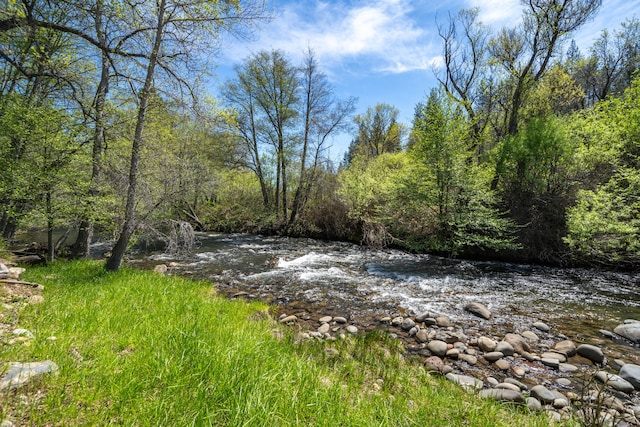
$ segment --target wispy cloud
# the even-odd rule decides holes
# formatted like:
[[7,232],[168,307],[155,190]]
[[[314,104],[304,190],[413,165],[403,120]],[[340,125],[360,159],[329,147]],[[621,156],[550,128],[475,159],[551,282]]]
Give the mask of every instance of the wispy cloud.
[[366,62],[371,64],[370,71],[378,72],[399,73],[419,69],[429,69],[435,53],[430,41],[433,35],[415,20],[414,9],[410,0],[360,1],[355,2],[337,1],[311,1],[289,3],[275,20],[261,33],[256,41],[228,53],[230,59],[237,61],[260,49],[283,49],[294,58],[301,55],[308,46],[312,47],[324,65],[333,66],[349,63]]
[[519,0],[468,0],[468,8],[479,8],[479,17],[480,21],[487,25],[497,28],[505,26],[513,26],[520,21],[522,14],[522,7]]

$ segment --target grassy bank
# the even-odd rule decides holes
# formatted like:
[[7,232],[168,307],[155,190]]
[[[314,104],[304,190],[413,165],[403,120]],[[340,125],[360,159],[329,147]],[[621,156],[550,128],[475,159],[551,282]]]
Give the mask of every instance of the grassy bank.
[[[132,270],[105,274],[101,265],[93,262],[74,262],[30,269],[23,278],[45,284],[45,302],[28,306],[16,319],[6,320],[35,333],[35,340],[9,345],[7,336],[0,338],[0,361],[54,360],[60,367],[59,373],[26,388],[0,394],[0,420],[9,419],[18,425],[99,425],[174,426],[200,425],[337,426],[544,426],[549,424],[548,417],[529,415],[522,409],[479,400],[446,381],[426,373],[419,364],[409,363],[399,354],[396,342],[379,333],[333,343],[295,344],[295,328],[282,327],[282,338],[273,330],[280,328],[269,316],[269,308],[261,304],[226,300],[215,295],[210,284]],[[329,346],[339,350],[338,355],[328,355],[324,349]]]

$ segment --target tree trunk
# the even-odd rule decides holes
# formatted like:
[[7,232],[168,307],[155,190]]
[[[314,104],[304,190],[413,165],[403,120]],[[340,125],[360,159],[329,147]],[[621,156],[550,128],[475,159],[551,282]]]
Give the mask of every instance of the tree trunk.
[[146,76],[143,88],[140,92],[139,97],[139,103],[137,119],[132,148],[126,206],[125,209],[125,219],[118,239],[106,264],[107,271],[117,271],[121,266],[124,255],[136,226],[135,221],[135,204],[138,176],[139,172],[138,167],[141,155],[141,151],[143,142],[143,133],[147,108],[149,99],[152,90],[155,67],[157,63],[163,35],[164,31],[164,17],[166,4],[166,0],[161,0],[159,5],[157,26],[153,48],[148,64]]
[[[109,88],[109,70],[110,64],[108,55],[103,51],[101,57],[101,77],[96,91],[95,104],[95,126],[93,142],[92,159],[92,173],[88,193],[88,200],[79,226],[78,235],[75,242],[71,247],[71,254],[73,258],[89,257],[90,253],[90,247],[93,237],[93,222],[94,200],[99,194],[98,187],[102,169],[102,159],[105,135],[104,122],[104,107],[106,98]],[[96,1],[96,9],[95,24],[98,40],[102,44],[106,45],[106,40],[103,26],[102,15],[102,10],[103,0]]]

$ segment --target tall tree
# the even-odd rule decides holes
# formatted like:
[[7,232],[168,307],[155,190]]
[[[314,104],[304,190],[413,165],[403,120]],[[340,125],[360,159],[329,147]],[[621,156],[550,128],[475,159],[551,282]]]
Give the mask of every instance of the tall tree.
[[182,88],[186,87],[191,93],[191,87],[180,74],[180,66],[187,67],[195,65],[194,53],[202,53],[204,49],[214,47],[206,43],[215,42],[221,31],[229,29],[236,25],[245,23],[244,20],[258,19],[260,15],[252,15],[256,10],[242,9],[239,1],[220,2],[216,1],[210,2],[193,1],[189,2],[174,2],[170,0],[160,0],[146,9],[141,4],[134,10],[140,18],[147,17],[140,31],[142,36],[151,36],[146,39],[149,49],[145,55],[147,59],[143,86],[137,92],[138,111],[132,145],[124,220],[119,237],[106,264],[106,270],[118,270],[122,263],[123,257],[136,226],[135,206],[139,172],[139,166],[144,138],[144,129],[149,99],[155,91],[154,82],[156,67],[160,68]]
[[374,158],[385,153],[392,153],[401,151],[407,134],[407,130],[405,126],[397,121],[399,112],[396,108],[388,104],[380,103],[373,107],[369,107],[364,114],[357,115],[354,119],[357,129],[357,135],[350,145],[347,155],[347,163],[350,163],[355,157],[360,156],[367,158]]

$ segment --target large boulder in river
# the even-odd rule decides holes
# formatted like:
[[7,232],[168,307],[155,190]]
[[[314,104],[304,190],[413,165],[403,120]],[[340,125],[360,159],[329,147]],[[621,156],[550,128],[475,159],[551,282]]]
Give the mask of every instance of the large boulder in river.
[[619,335],[636,343],[640,343],[640,322],[634,322],[632,323],[627,323],[618,325],[614,330],[614,334],[615,333]]
[[492,314],[488,308],[484,305],[478,302],[471,302],[464,307],[465,311],[469,312],[477,316],[489,320],[492,316]]
[[531,350],[529,343],[527,342],[525,338],[518,334],[509,333],[504,336],[503,341],[511,345],[513,349],[517,353],[522,355],[522,354],[530,352]]
[[636,390],[640,390],[640,366],[633,364],[626,364],[620,369],[619,376],[633,385]]

